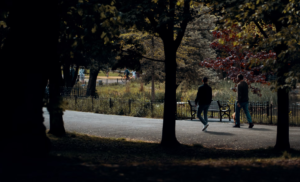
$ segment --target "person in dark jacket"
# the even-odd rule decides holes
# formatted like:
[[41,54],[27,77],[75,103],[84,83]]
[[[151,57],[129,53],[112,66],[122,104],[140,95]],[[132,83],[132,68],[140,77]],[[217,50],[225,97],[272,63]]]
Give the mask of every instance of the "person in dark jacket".
[[129,70],[125,67],[124,75],[126,76],[126,80],[129,80],[129,74],[130,74]]
[[248,85],[243,79],[243,75],[239,74],[237,77],[239,81],[237,88],[237,100],[235,108],[236,108],[236,124],[232,127],[240,128],[240,111],[242,107],[245,113],[249,124],[249,128],[252,128],[254,125],[252,121],[251,116],[248,109],[248,99],[249,101],[248,94]]
[[[212,99],[212,91],[211,87],[207,84],[208,80],[207,76],[206,78],[205,76],[202,81],[203,81],[204,84],[199,87],[198,90],[197,96],[195,100],[195,104],[196,106],[199,105],[198,111],[197,115],[200,120],[203,124],[203,128],[202,131],[206,131],[206,128],[209,126],[208,123],[207,115],[208,109],[211,103]],[[201,116],[202,111],[204,111],[204,120]]]

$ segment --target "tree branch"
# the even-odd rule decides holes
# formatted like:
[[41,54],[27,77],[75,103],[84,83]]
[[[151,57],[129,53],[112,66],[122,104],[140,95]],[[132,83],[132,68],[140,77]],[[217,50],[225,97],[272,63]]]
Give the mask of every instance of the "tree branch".
[[212,12],[213,10],[210,11],[199,15],[196,15],[191,18],[197,18],[201,17],[201,16]]
[[158,60],[150,58],[143,56],[142,57],[144,58],[152,61],[161,62],[166,62],[163,60]]
[[[159,60],[150,58],[143,56],[140,57],[153,61],[160,62],[166,62],[163,60]],[[129,52],[131,51],[122,50],[122,52]]]
[[148,18],[151,24],[154,29],[154,31],[158,33],[160,36],[161,37],[165,36],[163,35],[162,34],[161,27],[159,28],[157,28],[158,23],[159,22],[155,21],[154,16],[153,16],[149,14],[147,14],[147,18]]
[[259,29],[261,33],[262,33],[265,38],[268,38],[267,33],[266,35],[265,31],[263,31],[262,27],[259,25],[257,21],[254,21],[254,22]]
[[175,43],[176,50],[178,48],[181,42],[185,32],[187,25],[191,18],[191,15],[189,14],[190,8],[190,0],[185,0],[184,3],[184,15],[182,16],[185,16],[183,22],[180,24],[181,30],[178,34],[176,39],[174,43]]

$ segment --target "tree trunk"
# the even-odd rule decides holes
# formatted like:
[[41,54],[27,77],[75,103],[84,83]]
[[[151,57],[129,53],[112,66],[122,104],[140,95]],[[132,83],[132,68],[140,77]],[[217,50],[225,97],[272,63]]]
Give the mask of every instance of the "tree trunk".
[[75,72],[74,77],[71,82],[71,86],[72,88],[75,84],[78,76],[79,67],[77,64]]
[[[71,61],[66,61],[66,62],[63,66],[63,73],[64,77],[65,87],[71,87],[71,83],[72,79],[70,78],[72,78],[70,74],[70,64],[69,62]],[[71,59],[67,57],[65,60]]]
[[175,112],[175,119],[178,119],[177,112],[177,102],[176,93],[177,89],[179,86],[179,84],[176,84],[175,87],[175,105],[176,103]]
[[6,1],[13,2],[9,10],[10,27],[5,44],[1,52],[1,62],[4,68],[13,69],[15,74],[10,75],[5,83],[5,87],[10,89],[3,89],[5,98],[3,104],[5,107],[1,110],[3,118],[0,124],[0,140],[2,157],[6,157],[33,156],[45,155],[49,152],[51,144],[46,135],[42,108],[44,94],[49,72],[49,68],[54,61],[58,61],[56,55],[57,49],[58,31],[56,15],[52,12],[57,6],[57,1],[44,1],[48,5],[40,9],[35,7],[41,2],[36,0],[28,1]]
[[166,75],[165,84],[165,97],[164,108],[163,123],[163,127],[161,144],[164,146],[172,147],[180,144],[177,140],[175,130],[176,122],[175,118],[176,110],[176,49],[173,49],[172,46],[168,45],[164,43],[165,58],[165,71]]
[[100,70],[100,66],[95,67],[97,68],[91,68],[90,71],[88,84],[87,88],[87,92],[86,95],[89,96],[95,96],[96,84],[98,74]]
[[60,66],[57,62],[56,65],[54,69],[52,70],[52,74],[50,75],[49,84],[49,103],[47,108],[50,115],[50,128],[49,133],[50,133],[57,136],[63,136],[66,134],[64,126],[63,117],[63,109],[61,105],[62,103],[62,99],[60,95],[60,89],[61,77]]
[[278,105],[277,130],[277,135],[275,149],[282,150],[288,150],[290,149],[289,138],[289,114],[288,116],[289,110],[289,93],[285,90],[287,89],[283,89],[279,88],[277,92]]

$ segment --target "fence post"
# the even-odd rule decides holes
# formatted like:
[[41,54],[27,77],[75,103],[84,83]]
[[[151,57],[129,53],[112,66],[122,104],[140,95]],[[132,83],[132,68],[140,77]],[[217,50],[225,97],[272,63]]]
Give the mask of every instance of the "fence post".
[[106,84],[108,84],[108,80],[107,78]]
[[110,109],[112,106],[111,101],[111,97],[109,101]]
[[117,79],[117,85],[118,83],[118,77]]
[[77,107],[76,108],[77,103],[77,96],[75,94],[75,110]]
[[131,112],[131,102],[130,98],[128,102],[129,106],[129,115]]

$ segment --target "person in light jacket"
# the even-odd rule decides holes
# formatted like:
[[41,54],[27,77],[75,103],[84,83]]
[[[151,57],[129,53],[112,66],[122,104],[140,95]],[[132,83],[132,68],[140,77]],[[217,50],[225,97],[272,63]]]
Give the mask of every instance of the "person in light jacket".
[[82,83],[83,84],[84,84],[84,80],[85,76],[84,73],[84,69],[82,68],[79,70],[80,80]]

